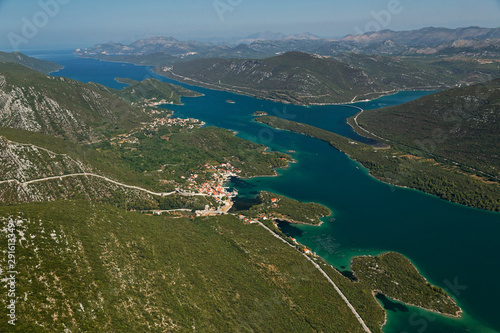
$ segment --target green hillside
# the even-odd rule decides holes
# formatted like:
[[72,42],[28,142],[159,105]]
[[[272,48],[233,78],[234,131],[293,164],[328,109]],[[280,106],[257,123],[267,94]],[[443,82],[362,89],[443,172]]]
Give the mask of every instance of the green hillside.
[[397,91],[408,90],[440,90],[444,88],[453,87],[459,84],[478,82],[487,77],[500,77],[500,67],[497,62],[491,63],[485,62],[484,64],[473,58],[430,58],[408,57],[393,57],[377,55],[366,55],[354,53],[345,53],[332,58],[364,71],[371,77]]
[[[372,332],[380,332],[385,318],[383,309],[373,295],[374,290],[437,312],[455,315],[460,309],[439,287],[421,283],[423,279],[406,258],[389,253],[382,263],[393,280],[363,274],[373,263],[365,260],[352,272],[361,282],[353,282],[322,260],[282,235],[270,221],[248,224],[230,213],[232,192],[224,187],[229,177],[249,177],[276,174],[276,169],[286,167],[291,159],[287,154],[267,151],[266,147],[237,137],[229,130],[204,126],[199,120],[171,118],[171,111],[143,105],[190,92],[152,80],[140,82],[125,80],[132,86],[120,92],[95,84],[86,84],[63,78],[51,78],[18,65],[0,67],[1,120],[0,135],[0,234],[9,244],[0,260],[0,279],[6,283],[7,291],[0,299],[2,308],[15,307],[14,326],[6,320],[0,322],[0,331],[27,332],[148,332],[364,332],[363,327],[353,311],[357,312]],[[327,208],[313,203],[297,205],[296,201],[278,195],[275,208],[266,206],[275,196],[268,192],[262,194],[263,204],[249,211],[317,223],[317,217],[330,214]],[[395,290],[388,287],[394,279],[402,287]],[[350,147],[352,143],[342,137],[340,147]],[[399,271],[411,272],[411,278],[401,278]],[[336,140],[325,131],[323,140]],[[374,155],[368,149],[361,157]]]
[[320,57],[298,52],[290,52],[283,55],[267,59],[255,60],[229,59],[199,59],[173,65],[172,73],[161,73],[177,79],[185,77],[195,80],[194,84],[207,84],[211,87],[242,93],[262,98],[297,104],[329,103],[350,101],[358,95],[380,92],[387,90],[386,86],[369,78],[362,70],[350,67],[346,64]]
[[[25,332],[88,331],[121,332],[155,331],[185,332],[195,329],[202,332],[363,332],[361,325],[328,280],[298,251],[285,244],[257,224],[244,224],[233,216],[192,219],[148,216],[86,201],[57,201],[0,208],[0,232],[6,240],[9,233],[15,234],[16,282],[12,297],[1,297],[0,302],[5,309],[10,299],[16,299],[16,326],[11,326],[6,320],[0,321],[0,331]],[[385,313],[373,296],[371,289],[385,290],[384,283],[363,274],[363,283],[352,282],[319,259],[319,264],[346,295],[373,332],[380,332]],[[397,273],[400,269],[411,272],[410,281],[420,281],[419,274],[403,256],[387,255],[386,272],[402,283],[399,291],[410,302],[412,294],[404,290],[415,288],[428,290],[423,306],[433,303],[440,305],[436,310],[454,315],[459,308],[438,288],[426,285],[408,285]],[[355,273],[360,274],[372,264],[358,262]],[[1,256],[1,268],[6,266],[7,256]],[[443,308],[443,299],[451,304]]]
[[177,85],[175,85],[150,78],[140,82],[127,80],[126,82],[129,86],[116,92],[116,94],[134,103],[146,101],[155,103],[158,102],[163,101],[167,103],[181,104],[181,97],[196,97],[202,95]]
[[[207,172],[203,166],[208,163],[215,166],[228,162],[240,170],[239,175],[243,177],[275,174],[274,168],[286,167],[289,156],[278,153],[266,153],[265,147],[236,137],[230,131],[212,127],[187,130],[179,127],[165,127],[157,132],[148,130],[135,133],[134,143],[115,144],[120,139],[115,139],[90,146],[84,146],[38,133],[24,131],[13,129],[0,128],[0,157],[2,161],[0,172],[0,203],[5,204],[14,204],[18,202],[49,201],[64,199],[86,198],[93,201],[111,203],[119,207],[138,210],[187,208],[201,210],[207,205],[216,206],[210,198],[199,196],[194,197],[175,195],[164,197],[152,196],[146,193],[114,184],[97,177],[81,176],[58,178],[58,176],[86,173],[96,174],[132,186],[137,186],[160,193],[172,192],[178,187],[190,192],[188,186],[198,186],[202,183],[213,180],[213,172]],[[25,184],[5,182],[11,180],[26,182],[47,177],[55,177],[47,181]],[[194,183],[187,180],[194,175],[198,175]]]
[[[0,224],[5,231],[11,216],[15,221],[15,231],[19,238],[16,249],[18,275],[16,288],[18,321],[15,328],[9,327],[6,320],[0,321],[0,331],[24,332],[87,331],[122,332],[155,331],[184,332],[195,329],[202,332],[246,332],[250,330],[270,332],[312,332],[316,331],[341,332],[363,332],[362,328],[340,297],[321,274],[297,252],[283,244],[262,228],[244,225],[237,219],[230,217],[191,220],[148,216],[79,201],[26,205],[0,209]],[[0,301],[5,309],[8,297],[2,297]],[[0,260],[4,268],[6,255]],[[21,234],[27,235],[23,241]]]
[[142,81],[138,81],[127,78],[116,78],[116,81],[127,85],[127,87],[120,89],[115,89],[93,82],[88,83],[103,92],[118,96],[122,98],[133,105],[149,108],[164,104],[181,104],[181,97],[197,97],[203,95],[180,86],[165,82],[163,82],[153,78],[149,78]]
[[327,208],[319,204],[313,202],[309,203],[300,202],[283,196],[268,192],[263,191],[259,195],[260,204],[252,206],[247,212],[253,216],[259,216],[264,215],[269,218],[287,221],[291,223],[297,223],[315,225],[322,225],[321,217],[331,216],[331,211]]
[[500,186],[499,182],[467,169],[463,169],[450,162],[435,157],[424,152],[416,152],[404,145],[391,143],[391,146],[379,147],[369,146],[346,138],[339,135],[316,127],[271,116],[265,116],[255,119],[274,128],[287,130],[306,135],[325,141],[337,149],[344,152],[370,170],[371,174],[378,179],[394,185],[414,188],[452,202],[487,210],[500,211]]
[[189,83],[288,103],[301,104],[344,103],[375,98],[402,90],[436,90],[453,87],[460,84],[468,84],[481,81],[485,77],[500,77],[500,68],[498,63],[483,63],[468,59],[435,59],[373,56],[350,53],[330,57],[298,52],[289,52],[272,58],[251,60],[214,58],[210,59],[199,59],[178,63],[168,67],[157,67],[157,73]]
[[21,53],[17,52],[10,53],[0,52],[0,62],[9,63],[16,63],[32,69],[45,74],[48,74],[63,68],[62,66],[54,62],[42,60],[27,56]]
[[474,168],[500,178],[500,158],[498,150],[498,142],[500,142],[500,79],[477,85],[454,89],[427,96],[406,104],[393,107],[365,111],[358,118],[358,123],[364,128],[394,142],[403,144],[412,148],[418,153],[420,151],[445,158]]

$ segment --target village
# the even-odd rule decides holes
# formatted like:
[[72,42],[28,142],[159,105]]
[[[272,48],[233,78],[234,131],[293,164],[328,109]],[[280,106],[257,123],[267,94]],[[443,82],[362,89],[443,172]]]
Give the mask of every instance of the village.
[[197,119],[191,118],[184,119],[180,118],[174,118],[167,117],[163,118],[156,118],[153,122],[145,124],[147,129],[158,131],[159,128],[163,126],[171,127],[174,126],[178,126],[189,129],[193,129],[197,127],[201,127],[205,125],[204,122]]
[[[219,206],[215,209],[210,209],[210,207],[206,207],[204,211],[197,211],[197,215],[202,216],[216,215],[228,212],[233,205],[232,198],[236,196],[237,192],[234,190],[230,191],[228,187],[224,187],[224,184],[232,177],[236,177],[241,171],[229,163],[221,163],[220,165],[214,166],[210,164],[206,164],[201,167],[200,174],[211,174],[210,177],[202,177],[198,174],[194,173],[187,177],[182,176],[181,178],[187,180],[187,190],[194,195],[204,195],[214,198],[216,202]],[[199,183],[199,179],[203,179],[203,181]]]
[[[192,118],[183,119],[181,118],[176,118],[165,117],[161,118],[156,118],[151,122],[141,124],[144,125],[138,130],[131,132],[118,135],[110,140],[111,145],[118,145],[120,146],[124,144],[138,144],[139,141],[136,137],[132,136],[138,132],[138,131],[147,129],[148,130],[157,132],[161,127],[169,127],[178,126],[184,128],[190,129],[199,128],[205,125],[205,122]],[[153,111],[153,113],[161,113],[158,111]]]

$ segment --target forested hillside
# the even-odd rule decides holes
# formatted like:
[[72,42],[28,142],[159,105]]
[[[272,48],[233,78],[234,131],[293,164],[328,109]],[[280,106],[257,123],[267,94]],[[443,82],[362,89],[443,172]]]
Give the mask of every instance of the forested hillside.
[[418,151],[435,155],[470,166],[499,178],[500,174],[500,158],[498,150],[500,139],[500,79],[476,85],[449,90],[427,96],[406,104],[374,110],[367,110],[358,117],[359,124],[366,129],[392,141],[411,147]]

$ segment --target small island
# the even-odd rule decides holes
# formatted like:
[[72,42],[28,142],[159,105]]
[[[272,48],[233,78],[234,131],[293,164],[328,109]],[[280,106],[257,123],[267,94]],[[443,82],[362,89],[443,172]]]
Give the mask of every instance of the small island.
[[255,116],[267,116],[268,114],[267,112],[263,111],[257,111],[252,114]]
[[232,104],[236,104],[236,102],[232,100],[228,99],[227,101],[226,99],[226,103]]
[[288,222],[297,224],[320,225],[323,223],[319,218],[331,215],[331,211],[326,207],[316,203],[305,203],[279,195],[264,191],[259,194],[260,204],[251,207],[249,210],[250,215],[267,219],[287,221]]

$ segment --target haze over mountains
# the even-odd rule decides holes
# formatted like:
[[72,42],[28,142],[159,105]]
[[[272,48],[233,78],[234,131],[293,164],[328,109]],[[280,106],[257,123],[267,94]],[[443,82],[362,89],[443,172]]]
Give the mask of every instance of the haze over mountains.
[[500,28],[488,28],[472,27],[453,29],[428,27],[419,30],[407,31],[397,31],[386,30],[375,32],[369,32],[358,36],[350,35],[340,39],[323,39],[308,33],[288,36],[278,33],[268,32],[252,34],[238,41],[232,45],[219,45],[212,43],[192,41],[180,41],[172,37],[156,37],[140,40],[128,45],[111,42],[98,45],[92,48],[78,49],[76,53],[83,56],[114,55],[147,55],[157,53],[164,53],[181,58],[222,57],[233,57],[242,58],[246,57],[261,58],[289,51],[299,51],[329,56],[341,53],[352,52],[371,54],[411,55],[456,53],[465,52],[474,52],[483,56],[500,54]]
[[[197,186],[219,176],[217,166],[240,169],[239,177],[266,176],[287,165],[290,157],[237,137],[233,132],[171,117],[171,111],[154,107],[159,104],[181,103],[181,96],[200,96],[195,92],[151,78],[140,82],[125,77],[117,80],[130,86],[121,90],[44,74],[61,67],[19,54],[0,54],[0,83],[0,221],[18,228],[18,256],[24,261],[19,265],[18,332],[90,331],[98,327],[103,331],[189,331],[193,328],[203,332],[240,331],[317,331],[364,332],[358,320],[362,317],[372,332],[381,332],[387,317],[374,296],[374,290],[396,300],[450,315],[459,315],[461,310],[442,288],[429,284],[402,254],[354,258],[351,275],[357,277],[355,283],[317,257],[305,259],[306,248],[293,239],[283,238],[287,246],[256,222],[244,223],[238,214],[214,217],[195,217],[199,214],[218,214],[221,196],[199,195]],[[392,31],[363,35],[363,40],[323,40],[309,34],[290,36],[268,33],[254,35],[235,47],[180,41],[165,36],[123,45],[110,43],[82,55],[155,65],[158,72],[191,82],[294,104],[331,103],[371,98],[405,89],[444,89],[459,84],[466,85],[490,76],[500,76],[499,60],[494,58],[497,29],[470,28],[433,38],[422,30],[405,39]],[[417,138],[436,139],[431,127],[442,126],[448,139],[434,155],[449,157],[498,176],[498,115],[500,81],[483,86],[473,86],[447,91],[396,107],[369,112],[360,117],[361,125],[393,141],[386,149],[378,150],[311,126],[295,123],[287,129],[310,129],[308,134],[324,140],[355,158],[386,182],[418,189],[451,201],[488,210],[500,210],[497,179],[487,179],[439,159],[429,159],[425,152],[410,156],[406,148]],[[315,48],[333,54],[322,55],[284,49]],[[256,220],[269,206],[243,213]],[[299,210],[297,201],[287,205],[282,200],[275,207]],[[460,120],[441,126],[442,117]],[[402,52],[416,52],[420,57],[399,56]],[[146,216],[154,210],[170,216]],[[270,217],[262,218],[269,228],[274,228]],[[352,53],[352,48],[366,50],[369,54]],[[203,106],[210,109],[208,92]],[[237,59],[258,53],[254,59]],[[200,59],[210,53],[218,58]],[[455,47],[456,35],[463,38]],[[275,117],[272,122],[289,122]],[[463,53],[476,56],[461,59]],[[449,56],[442,53],[457,49]]]
[[288,36],[278,33],[268,32],[252,34],[232,45],[220,45],[191,41],[180,41],[171,37],[156,37],[137,41],[129,45],[113,43],[100,44],[93,48],[75,50],[77,55],[105,60],[155,66],[159,73],[183,81],[288,103],[304,104],[343,103],[381,96],[396,90],[440,89],[476,83],[497,77],[500,73],[500,28],[488,28],[472,27],[453,29],[428,27],[418,30],[397,32],[389,30],[370,32],[357,36],[350,35],[340,39],[323,39],[308,33]]

